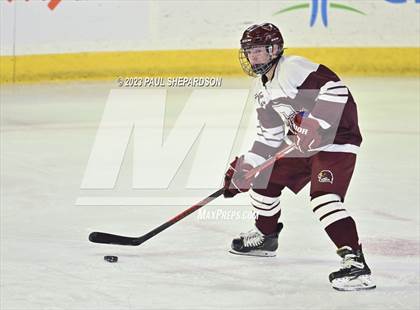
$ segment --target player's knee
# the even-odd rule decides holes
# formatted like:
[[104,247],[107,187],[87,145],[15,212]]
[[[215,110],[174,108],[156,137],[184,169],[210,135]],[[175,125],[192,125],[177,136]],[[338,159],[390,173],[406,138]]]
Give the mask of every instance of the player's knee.
[[312,210],[317,217],[325,228],[335,222],[350,216],[346,209],[343,206],[342,200],[340,196],[336,194],[326,193],[312,198],[311,202],[311,206]]
[[318,191],[311,193],[311,201],[318,197],[330,194],[334,194],[340,197],[340,201],[343,202],[343,200],[342,196],[336,193],[327,192],[321,191]]
[[276,214],[281,211],[280,201],[280,197],[271,197],[258,193],[255,191],[251,189],[249,193],[251,200],[251,204],[253,205],[254,211],[257,215],[262,216],[268,217],[272,216]]

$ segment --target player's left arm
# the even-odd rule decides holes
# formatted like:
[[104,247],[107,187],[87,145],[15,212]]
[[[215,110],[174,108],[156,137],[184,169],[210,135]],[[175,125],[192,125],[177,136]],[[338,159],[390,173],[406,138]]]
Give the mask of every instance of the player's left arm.
[[293,125],[296,135],[295,141],[299,149],[303,152],[318,148],[323,145],[329,144],[333,142],[345,105],[348,100],[349,94],[348,88],[344,84],[332,71],[324,67],[324,74],[320,74],[314,73],[313,79],[320,89],[306,90],[310,95],[305,97],[311,97],[314,102],[313,108],[304,113],[299,113],[293,121]]
[[339,123],[346,103],[347,103],[349,95],[348,89],[341,80],[334,81],[330,80],[324,84],[320,88],[318,95],[315,100],[315,104],[313,108],[310,113],[309,117],[314,119],[319,120],[320,126],[324,129],[328,129],[329,127],[333,127]]

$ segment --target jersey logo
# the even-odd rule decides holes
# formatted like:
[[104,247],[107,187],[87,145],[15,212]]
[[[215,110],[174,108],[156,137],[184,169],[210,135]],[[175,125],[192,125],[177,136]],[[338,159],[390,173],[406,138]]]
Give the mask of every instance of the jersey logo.
[[264,107],[266,103],[264,99],[264,94],[261,92],[257,92],[259,93],[256,93],[254,97],[258,104],[262,107]]
[[289,104],[278,103],[274,103],[273,105],[273,109],[277,111],[277,113],[281,114],[283,119],[289,119],[290,117],[294,117],[294,116],[296,112],[294,108]]
[[323,170],[319,172],[318,177],[318,181],[321,183],[328,183],[333,184],[333,173],[329,170]]

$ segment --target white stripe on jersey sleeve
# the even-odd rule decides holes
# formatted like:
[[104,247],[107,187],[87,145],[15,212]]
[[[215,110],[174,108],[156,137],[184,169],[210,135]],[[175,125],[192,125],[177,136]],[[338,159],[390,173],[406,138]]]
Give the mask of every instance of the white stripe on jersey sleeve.
[[254,140],[264,144],[274,148],[278,148],[281,144],[282,143],[282,139],[271,139],[265,138],[265,137],[261,135],[257,135],[256,140]]
[[258,125],[257,128],[259,135],[262,136],[267,139],[278,140],[282,140],[284,137],[284,130],[283,126],[280,126],[272,128],[266,128],[260,125]]
[[250,151],[244,154],[244,161],[247,163],[251,164],[254,168],[262,164],[266,159],[263,157]]
[[321,100],[326,101],[340,103],[346,103],[348,99],[348,96],[339,96],[323,95],[319,95],[317,99],[317,100]]
[[274,135],[278,135],[283,133],[283,126],[279,126],[270,128],[267,128],[261,125],[257,125],[257,129],[258,128],[263,132],[270,133],[268,134]]
[[338,88],[346,88],[346,87],[342,81],[336,81],[338,82],[330,81],[325,84],[325,85],[321,87],[320,91],[323,92],[324,92],[329,89],[332,90]]
[[342,81],[336,81],[338,82],[330,81],[320,88],[320,91],[317,100],[321,100],[326,101],[340,103],[346,103],[348,99],[348,90],[347,88]]
[[320,125],[322,129],[327,129],[331,127],[331,124],[330,124],[324,120],[321,119],[316,117],[311,114],[309,114],[308,118],[310,118],[316,120],[317,120]]
[[344,85],[343,87],[327,89],[328,90],[324,93],[327,95],[348,95],[348,90]]

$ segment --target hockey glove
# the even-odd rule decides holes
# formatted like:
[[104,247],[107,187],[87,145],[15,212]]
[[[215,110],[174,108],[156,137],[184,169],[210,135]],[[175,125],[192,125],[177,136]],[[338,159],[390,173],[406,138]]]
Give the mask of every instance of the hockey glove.
[[297,148],[300,152],[305,153],[314,149],[318,148],[321,144],[322,137],[321,134],[322,129],[319,123],[316,119],[309,118],[307,114],[303,112],[300,112],[294,117],[293,122],[293,130],[295,133],[295,143]]
[[246,180],[245,177],[246,173],[250,171],[253,167],[249,164],[244,162],[244,158],[243,154],[240,158],[236,157],[234,161],[230,163],[230,167],[225,174],[224,183],[224,190],[223,195],[225,198],[229,198],[233,197],[237,194],[242,192],[246,192],[250,189],[253,178]]

